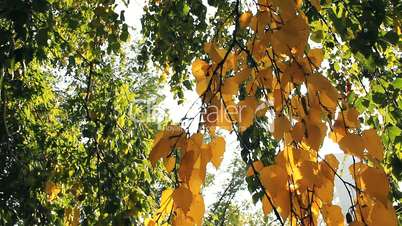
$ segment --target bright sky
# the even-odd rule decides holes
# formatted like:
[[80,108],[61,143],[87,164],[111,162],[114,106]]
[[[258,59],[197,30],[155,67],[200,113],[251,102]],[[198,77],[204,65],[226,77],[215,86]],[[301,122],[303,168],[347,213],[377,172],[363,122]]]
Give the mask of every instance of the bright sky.
[[[230,179],[230,174],[226,172],[231,162],[237,155],[238,158],[240,152],[235,134],[231,134],[224,132],[226,143],[226,150],[222,164],[219,170],[217,171],[211,166],[207,167],[209,172],[215,175],[215,181],[213,185],[204,190],[204,199],[207,207],[217,200],[216,193],[223,190],[221,182]],[[173,122],[179,122],[180,120],[190,108],[194,101],[197,100],[198,96],[194,91],[185,91],[185,100],[182,105],[178,105],[177,102],[173,97],[169,89],[168,85],[163,89],[163,93],[166,97],[161,106],[162,108],[167,109],[169,115]],[[142,16],[145,3],[145,1],[139,0],[130,0],[130,4],[128,8],[121,4],[118,7],[117,11],[124,10],[126,11],[125,15],[127,23],[134,29],[131,33],[132,39],[136,42],[140,37],[141,24],[140,20]],[[347,182],[352,182],[351,176],[349,173],[348,168],[352,163],[351,157],[346,157],[336,144],[329,139],[325,138],[323,146],[320,152],[321,156],[331,153],[335,154],[341,165],[338,172]],[[348,195],[342,183],[339,179],[335,179],[335,204],[341,205],[345,214],[350,205]],[[246,191],[241,191],[236,198],[238,202],[245,201],[251,202],[251,195]],[[208,15],[213,15],[215,11],[212,7],[208,7]],[[189,116],[194,115],[194,111],[190,111]],[[193,125],[197,126],[199,122],[194,122]],[[190,130],[195,131],[195,127],[194,127]],[[200,100],[198,100],[198,107],[200,103]],[[198,108],[193,106],[193,110]]]

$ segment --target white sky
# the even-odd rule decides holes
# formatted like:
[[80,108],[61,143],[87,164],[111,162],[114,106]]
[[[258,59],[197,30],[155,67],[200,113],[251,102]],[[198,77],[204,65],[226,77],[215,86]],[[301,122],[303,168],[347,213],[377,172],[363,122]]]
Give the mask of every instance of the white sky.
[[[207,207],[217,200],[216,193],[219,191],[223,191],[222,182],[230,179],[230,173],[226,172],[230,164],[235,157],[239,157],[240,151],[238,147],[238,143],[235,134],[224,133],[226,141],[226,150],[223,161],[219,170],[217,171],[210,165],[207,170],[215,176],[215,181],[213,185],[205,189],[204,190],[204,199]],[[190,108],[194,101],[197,100],[198,96],[194,91],[185,91],[185,100],[182,105],[178,105],[176,100],[173,97],[167,84],[162,92],[166,97],[164,101],[162,102],[161,107],[167,109],[169,116],[173,122],[179,122],[180,120]],[[140,37],[141,24],[140,20],[142,16],[145,3],[145,1],[137,0],[130,0],[130,4],[128,8],[121,4],[119,6],[116,10],[118,11],[122,10],[126,11],[125,15],[127,24],[131,26],[134,30],[130,31],[132,40],[137,41]],[[325,138],[323,146],[320,152],[321,156],[331,153],[335,154],[341,164],[339,172],[346,181],[352,182],[352,180],[347,167],[352,163],[351,157],[346,157],[336,144],[329,139]],[[335,180],[335,204],[341,205],[345,214],[350,205],[350,202],[345,189],[339,178]],[[245,201],[251,202],[251,195],[246,191],[240,191],[235,199],[240,202]],[[208,6],[208,14],[211,15],[216,11],[212,8]],[[194,122],[193,125],[197,126],[199,122]],[[194,127],[190,130],[194,131],[196,127]],[[198,107],[200,101],[198,99]]]

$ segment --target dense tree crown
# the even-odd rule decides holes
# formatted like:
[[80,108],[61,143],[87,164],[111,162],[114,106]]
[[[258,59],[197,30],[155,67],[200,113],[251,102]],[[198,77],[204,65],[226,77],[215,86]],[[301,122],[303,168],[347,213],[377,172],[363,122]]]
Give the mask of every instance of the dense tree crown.
[[125,56],[121,48],[128,39],[128,27],[124,22],[124,13],[116,13],[114,1],[104,0],[94,1],[6,0],[0,2],[0,176],[0,225],[98,225],[116,224],[121,225],[140,224],[138,213],[151,211],[154,193],[158,189],[153,178],[159,176],[149,170],[150,165],[146,160],[156,124],[146,120],[145,106],[136,100],[140,97],[158,103],[161,97],[156,92],[160,88],[153,74],[142,72],[133,58]]
[[[402,123],[401,30],[402,2],[393,0],[146,0],[141,23],[140,40],[131,40],[125,12],[117,10],[118,6],[130,6],[129,1],[101,0],[0,0],[0,225],[225,225],[241,225],[247,221],[246,216],[233,202],[236,192],[247,187],[254,204],[261,203],[263,215],[260,220],[249,220],[250,225],[352,225],[387,226],[398,225],[401,220],[402,194],[398,185],[402,179]],[[228,145],[224,133],[236,134],[241,158],[232,162],[232,177],[209,210],[205,207],[203,190],[208,182],[207,164],[219,169]],[[184,92],[192,91],[198,94],[200,105],[192,105],[194,115],[188,112],[177,125],[162,118],[149,119],[163,98],[161,91],[165,79],[178,103],[184,102]],[[332,139],[353,162],[348,170],[354,181],[347,181],[339,170],[345,166],[332,154],[322,154],[323,139]],[[340,181],[349,198],[347,211],[334,203],[334,180]]]

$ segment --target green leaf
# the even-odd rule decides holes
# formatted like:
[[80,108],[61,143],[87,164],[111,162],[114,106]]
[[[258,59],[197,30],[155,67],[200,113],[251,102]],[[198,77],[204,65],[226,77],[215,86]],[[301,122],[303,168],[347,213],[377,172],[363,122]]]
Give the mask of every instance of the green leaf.
[[398,89],[402,89],[402,78],[397,78],[392,82],[392,86]]

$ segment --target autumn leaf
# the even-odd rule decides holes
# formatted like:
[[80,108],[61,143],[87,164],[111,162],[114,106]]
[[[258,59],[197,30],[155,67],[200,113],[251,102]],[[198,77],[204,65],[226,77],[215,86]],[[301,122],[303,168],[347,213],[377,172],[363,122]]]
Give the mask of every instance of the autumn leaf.
[[230,97],[238,92],[239,88],[239,86],[234,77],[230,78],[228,78],[224,80],[224,83],[221,89],[222,96],[223,95],[225,95]]
[[308,84],[312,85],[315,89],[319,91],[319,97],[320,103],[333,112],[334,112],[337,106],[338,100],[339,94],[338,96],[338,91],[332,85],[328,79],[321,75],[315,75],[313,76],[309,76],[307,80]]
[[371,225],[386,225],[395,226],[399,225],[398,219],[397,219],[394,207],[390,204],[385,204],[378,202],[376,202],[371,212],[370,221],[371,221]]
[[211,157],[211,161],[215,167],[215,168],[219,168],[220,165],[222,161],[225,150],[225,147],[226,143],[223,137],[215,137],[210,144],[211,152],[212,156]]
[[286,171],[282,167],[275,165],[270,165],[272,166],[267,166],[263,168],[260,172],[260,179],[264,187],[270,196],[275,197],[286,188],[287,184],[287,175]]
[[265,216],[269,214],[272,210],[273,208],[266,195],[265,194],[262,198],[262,200],[263,212]]
[[[295,16],[289,16],[289,18],[281,28],[279,31],[273,33],[272,38],[272,45],[275,52],[282,54],[288,54],[291,52],[293,52],[300,56],[303,52],[307,43],[308,36],[309,30],[306,17],[302,14],[298,15],[292,14]],[[279,2],[287,2],[281,0]],[[287,1],[294,2],[289,0]]]
[[248,168],[246,175],[249,177],[254,175],[254,169],[256,172],[260,172],[263,167],[264,167],[263,163],[259,160],[252,162],[252,167],[251,164]]
[[155,136],[154,143],[153,147],[149,156],[149,159],[153,167],[156,163],[160,158],[166,158],[171,152],[174,147],[178,148],[182,148],[185,144],[184,130],[180,127],[171,125],[172,126],[168,126],[165,130],[160,132]]
[[175,189],[172,195],[173,196],[174,204],[177,208],[181,208],[184,212],[185,213],[189,211],[193,200],[193,196],[190,190],[186,188],[183,186],[179,186],[179,187]]
[[166,216],[169,215],[173,207],[173,199],[172,194],[173,196],[174,189],[170,188],[168,188],[163,191],[161,196],[160,207],[158,210],[158,211],[162,216]]
[[192,73],[194,76],[197,82],[199,82],[205,79],[207,75],[208,71],[209,65],[208,63],[202,60],[198,59],[196,59],[192,64]]
[[192,219],[196,225],[202,225],[202,220],[205,210],[205,206],[204,201],[201,195],[199,194],[194,194],[193,197],[189,212],[187,215],[192,218]]
[[343,226],[344,224],[344,216],[343,216],[341,207],[340,207],[336,205],[326,205],[322,208],[322,212],[325,221],[328,226]]
[[322,62],[324,57],[324,53],[322,49],[318,48],[314,48],[316,49],[311,49],[308,54],[309,59],[311,60],[314,65],[315,66],[319,68]]
[[379,161],[382,161],[384,157],[384,148],[382,142],[375,129],[369,129],[364,131],[363,130],[362,136],[366,149],[368,150],[368,154],[370,157]]
[[250,12],[245,12],[240,16],[239,20],[240,26],[242,28],[244,28],[248,26],[250,22],[252,17],[252,13]]
[[354,108],[350,108],[345,111],[341,113],[344,121],[347,127],[352,128],[359,128],[360,126],[360,122],[358,118],[359,114],[357,110]]
[[48,201],[53,201],[58,195],[61,191],[61,187],[53,182],[49,181],[45,183],[45,192],[47,193]]
[[340,140],[338,144],[339,144],[340,149],[342,149],[346,154],[350,154],[360,158],[363,158],[364,154],[364,147],[363,140],[361,136],[356,134],[348,134]]
[[273,134],[274,138],[278,140],[283,139],[285,133],[290,132],[291,128],[291,125],[289,119],[285,116],[279,116],[275,118],[274,123],[274,129]]
[[174,168],[176,163],[176,158],[173,156],[168,157],[164,162],[164,165],[167,172],[169,172],[173,171]]
[[359,175],[361,183],[361,188],[371,196],[374,198],[378,199],[380,201],[384,204],[386,204],[388,200],[389,186],[388,180],[384,171],[373,167],[366,167]]
[[255,114],[257,106],[257,102],[255,98],[256,97],[250,96],[248,97],[247,97],[243,100],[239,102],[238,106],[239,128],[242,133],[244,131],[252,125],[255,117]]

